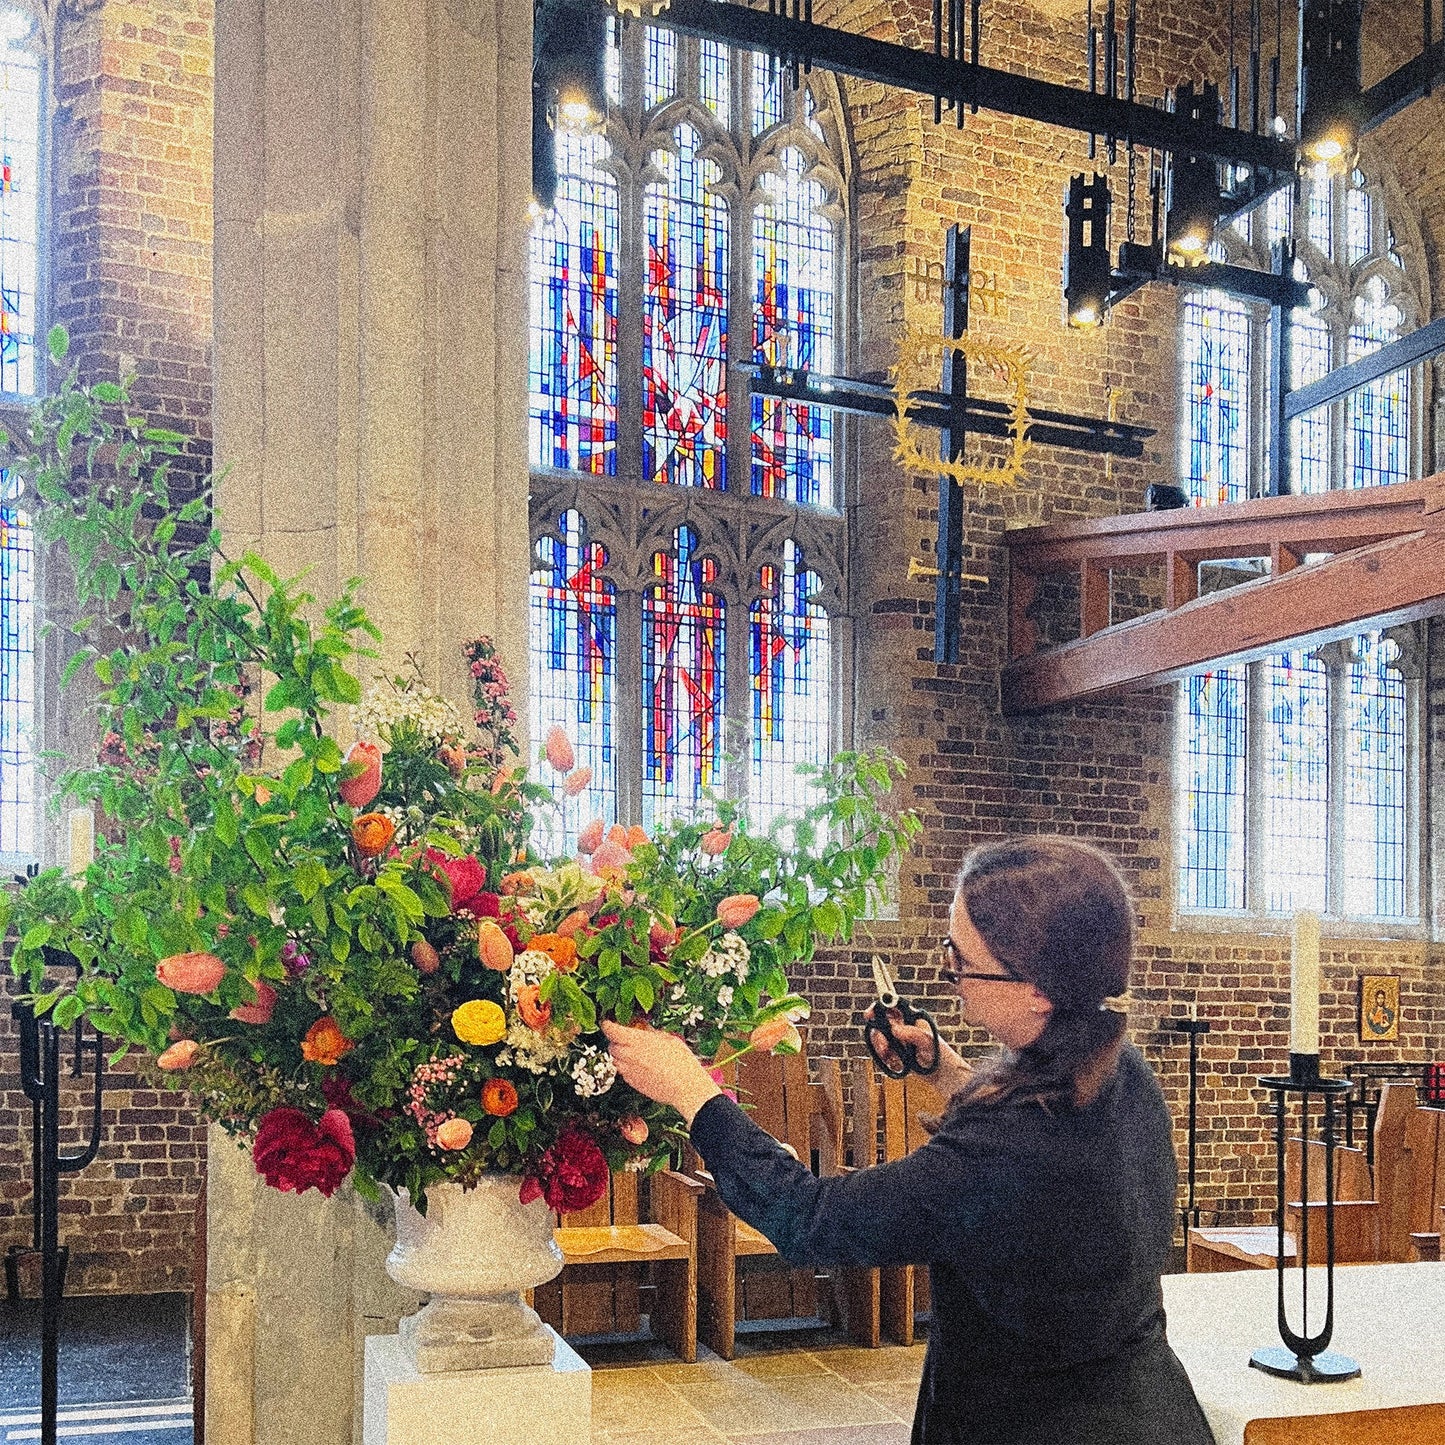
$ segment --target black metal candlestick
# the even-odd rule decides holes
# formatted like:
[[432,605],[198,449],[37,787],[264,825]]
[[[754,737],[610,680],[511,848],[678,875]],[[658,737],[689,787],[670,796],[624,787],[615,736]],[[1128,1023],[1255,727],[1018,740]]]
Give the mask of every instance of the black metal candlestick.
[[1198,1039],[1211,1030],[1208,1021],[1195,1018],[1175,1018],[1167,1021],[1167,1027],[1189,1036],[1189,1092],[1187,1138],[1187,1204],[1181,1215],[1187,1243],[1189,1227],[1200,1225],[1200,1212],[1196,1204],[1197,1108],[1198,1066]]
[[[1249,1365],[1272,1375],[1309,1384],[1337,1382],[1360,1376],[1360,1367],[1352,1358],[1326,1350],[1333,1333],[1335,1244],[1334,1231],[1334,1153],[1336,1145],[1335,1101],[1351,1091],[1351,1081],[1324,1078],[1319,1074],[1319,1055],[1290,1053],[1290,1074],[1286,1077],[1262,1077],[1257,1081],[1275,1097],[1277,1201],[1277,1325],[1285,1347],[1271,1346],[1254,1351]],[[1323,1097],[1322,1141],[1325,1147],[1326,1312],[1321,1329],[1314,1336],[1304,1333],[1308,1328],[1309,1207],[1309,1100],[1312,1093]],[[1302,1288],[1301,1333],[1289,1328],[1285,1303],[1286,1101],[1290,1094],[1300,1095],[1301,1175],[1301,1214],[1297,1252]]]

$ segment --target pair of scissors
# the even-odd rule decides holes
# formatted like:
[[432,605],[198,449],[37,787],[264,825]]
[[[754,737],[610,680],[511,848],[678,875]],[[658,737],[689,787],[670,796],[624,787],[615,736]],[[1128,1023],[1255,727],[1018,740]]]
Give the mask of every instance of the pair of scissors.
[[[864,1025],[865,1042],[876,1064],[889,1077],[902,1078],[911,1072],[928,1076],[937,1070],[941,1056],[938,1031],[933,1017],[926,1011],[915,1009],[901,999],[890,971],[876,954],[872,960],[872,970],[878,997],[868,1012]],[[919,1022],[926,1024],[932,1036],[932,1059],[926,1066],[919,1063],[917,1046],[897,1041],[892,1029],[895,1023],[910,1025]]]

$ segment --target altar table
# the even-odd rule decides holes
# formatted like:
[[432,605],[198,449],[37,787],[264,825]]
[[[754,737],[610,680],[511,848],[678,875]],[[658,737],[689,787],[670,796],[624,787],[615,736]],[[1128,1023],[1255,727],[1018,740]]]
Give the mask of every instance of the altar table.
[[[1170,1344],[1185,1365],[1219,1445],[1443,1445],[1445,1432],[1445,1263],[1345,1265],[1336,1268],[1334,1330],[1328,1349],[1352,1357],[1363,1370],[1360,1378],[1335,1384],[1306,1385],[1270,1376],[1247,1365],[1254,1349],[1281,1344],[1276,1322],[1276,1273],[1269,1270],[1166,1276],[1163,1281]],[[1325,1271],[1310,1269],[1310,1330],[1315,1332],[1324,1318]],[[1286,1284],[1287,1320],[1300,1333],[1299,1270],[1290,1269]]]

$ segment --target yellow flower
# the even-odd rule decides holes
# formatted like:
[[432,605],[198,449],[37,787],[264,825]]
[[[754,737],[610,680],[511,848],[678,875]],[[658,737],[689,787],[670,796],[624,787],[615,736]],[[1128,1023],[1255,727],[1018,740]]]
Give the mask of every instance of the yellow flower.
[[452,1016],[452,1026],[457,1036],[462,1042],[476,1046],[487,1046],[499,1042],[506,1034],[506,1021],[504,1012],[498,1004],[489,1000],[472,1000],[457,1007]]

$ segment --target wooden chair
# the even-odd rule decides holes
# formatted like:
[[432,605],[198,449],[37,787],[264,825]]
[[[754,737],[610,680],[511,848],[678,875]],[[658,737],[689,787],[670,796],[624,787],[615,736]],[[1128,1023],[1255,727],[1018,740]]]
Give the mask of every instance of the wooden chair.
[[614,1172],[607,1195],[588,1210],[563,1215],[554,1234],[566,1260],[560,1277],[536,1289],[533,1304],[542,1318],[565,1336],[636,1333],[641,1327],[642,1296],[651,1275],[650,1325],[654,1336],[668,1344],[681,1360],[689,1364],[696,1360],[698,1277],[698,1200],[703,1191],[700,1182],[673,1171],[661,1171],[648,1179],[652,1222],[640,1221],[638,1173]]
[[[818,1293],[812,1270],[788,1268],[764,1235],[732,1214],[717,1193],[706,1170],[697,1165],[693,1171],[706,1187],[698,1201],[698,1267],[699,1335],[709,1348],[726,1360],[734,1356],[738,1320],[818,1319]],[[778,1140],[790,1146],[801,1161],[809,1162],[815,1097],[809,1080],[805,1053],[792,1056],[747,1055],[731,1069],[741,1104],[750,1105],[753,1119]]]

